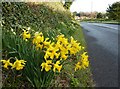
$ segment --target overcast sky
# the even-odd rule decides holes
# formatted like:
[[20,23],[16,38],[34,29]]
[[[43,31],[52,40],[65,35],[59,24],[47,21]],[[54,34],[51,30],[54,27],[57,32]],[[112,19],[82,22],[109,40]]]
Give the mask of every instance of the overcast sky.
[[79,13],[80,12],[87,12],[96,11],[101,12],[105,12],[108,7],[108,5],[113,3],[117,1],[120,1],[120,0],[75,0],[72,4],[70,8],[70,11],[73,12],[75,11]]

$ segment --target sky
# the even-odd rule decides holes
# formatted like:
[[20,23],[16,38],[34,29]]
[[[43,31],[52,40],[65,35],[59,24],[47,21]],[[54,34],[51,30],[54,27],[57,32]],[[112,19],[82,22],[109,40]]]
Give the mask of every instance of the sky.
[[72,4],[70,8],[71,13],[72,12],[76,12],[75,11],[79,13],[80,12],[92,12],[90,11],[95,12],[93,11],[102,12],[106,12],[106,8],[107,9],[110,3],[110,5],[115,2],[120,1],[120,0],[75,0]]

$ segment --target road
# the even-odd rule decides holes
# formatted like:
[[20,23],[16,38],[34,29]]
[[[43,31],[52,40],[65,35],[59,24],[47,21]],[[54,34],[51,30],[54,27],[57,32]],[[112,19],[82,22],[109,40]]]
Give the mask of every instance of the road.
[[87,23],[84,22],[80,23],[80,24],[83,29],[83,31],[86,41],[87,45],[87,49],[90,57],[89,58],[91,69],[93,76],[93,80],[95,81],[96,87],[118,87],[118,25],[105,24],[95,23]]

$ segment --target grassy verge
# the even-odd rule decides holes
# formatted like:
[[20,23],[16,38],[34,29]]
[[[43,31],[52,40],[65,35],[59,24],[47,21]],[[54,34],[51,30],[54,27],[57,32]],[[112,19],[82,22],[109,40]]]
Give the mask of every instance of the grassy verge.
[[111,24],[120,24],[120,22],[114,21],[90,21],[89,22],[94,23],[98,23]]
[[[86,47],[86,45],[83,34],[78,22],[77,22],[71,17],[70,12],[63,8],[62,4],[60,3],[37,3],[19,3],[16,2],[12,3],[2,3],[3,9],[2,7],[3,14],[2,20],[3,18],[3,33],[5,38],[6,34],[4,34],[5,31],[9,31],[13,30],[17,33],[15,34],[18,35],[22,32],[22,29],[27,29],[25,28],[30,27],[34,32],[39,31],[43,32],[46,35],[50,38],[51,36],[51,39],[55,38],[56,36],[60,34],[64,34],[66,36],[64,37],[70,38],[70,36],[72,36],[82,44],[82,46]],[[92,87],[93,85],[93,81],[92,81],[90,68],[87,68],[87,69],[74,72],[74,68],[76,61],[70,60],[68,60],[66,66],[64,67],[64,71],[61,72],[60,75],[55,77],[51,86],[64,87],[87,87]],[[20,88],[28,87],[32,87],[23,75],[19,75],[15,76],[11,74],[12,72],[13,71],[9,71],[3,70],[3,86],[6,87],[16,87],[18,86]],[[3,57],[6,57],[6,51],[9,51],[9,49],[6,49],[5,45],[3,45],[4,47],[3,51],[4,49]],[[48,32],[49,34],[47,34]],[[50,34],[50,36],[48,35]],[[75,59],[74,57],[73,59]],[[12,80],[13,78],[13,82]],[[8,42],[9,44],[9,41]],[[10,45],[11,47],[11,44]]]
[[120,24],[120,22],[119,22],[115,20],[106,20],[102,19],[102,20],[97,19],[99,20],[96,19],[94,20],[82,20],[86,22],[96,23],[100,23],[111,24]]
[[[90,65],[87,69],[83,70],[79,70],[75,72],[74,69],[74,68],[76,61],[72,60],[70,60],[66,61],[67,64],[65,65],[64,70],[59,76],[56,76],[55,80],[53,82],[53,86],[56,87],[56,86],[61,87],[95,87],[94,81],[93,81],[91,72],[90,67]],[[72,35],[73,37],[77,39],[77,40],[81,42],[82,46],[83,44],[85,48],[87,47],[86,44],[82,30],[83,29],[79,26],[79,22],[76,22],[76,28],[77,28]]]
[[120,22],[114,21],[103,21],[99,23],[111,24],[120,24]]

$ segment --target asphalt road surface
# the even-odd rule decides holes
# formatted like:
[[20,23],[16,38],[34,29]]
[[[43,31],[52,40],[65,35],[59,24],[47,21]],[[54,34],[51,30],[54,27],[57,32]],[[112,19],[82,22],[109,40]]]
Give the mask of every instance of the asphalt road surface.
[[118,87],[118,29],[118,25],[105,24],[95,23],[87,23],[83,22],[79,24],[82,26],[83,30],[87,45],[88,53],[90,57],[89,58],[91,69],[93,75],[93,79],[96,85],[96,87]]

